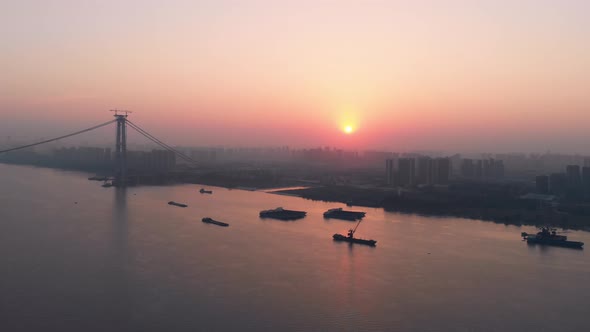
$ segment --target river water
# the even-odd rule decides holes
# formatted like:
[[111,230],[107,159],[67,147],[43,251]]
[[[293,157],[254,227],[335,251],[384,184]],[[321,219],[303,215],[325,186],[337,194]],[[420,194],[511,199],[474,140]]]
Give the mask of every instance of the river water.
[[[586,329],[590,288],[590,257],[585,250],[530,246],[520,240],[520,231],[534,232],[534,227],[520,227],[456,218],[436,218],[385,212],[381,209],[354,207],[368,213],[356,236],[378,240],[376,248],[331,241],[333,233],[344,233],[355,223],[322,219],[323,211],[343,204],[320,202],[269,193],[209,187],[214,194],[200,194],[198,185],[126,188],[102,188],[99,182],[89,181],[84,173],[0,164],[0,330],[5,331],[531,331],[576,331]],[[296,221],[260,220],[258,211],[278,207],[308,211],[308,217]],[[566,234],[572,239],[590,244],[590,232],[572,231]],[[226,228],[200,222],[205,215],[231,224]],[[188,204],[187,209],[167,205],[170,200]]]

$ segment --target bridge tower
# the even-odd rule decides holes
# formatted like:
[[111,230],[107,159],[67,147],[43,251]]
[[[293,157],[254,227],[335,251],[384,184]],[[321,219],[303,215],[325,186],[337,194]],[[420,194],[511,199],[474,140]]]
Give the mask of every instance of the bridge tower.
[[125,187],[127,184],[127,138],[126,131],[127,119],[128,113],[132,113],[130,111],[118,110],[110,110],[113,112],[117,122],[116,141],[116,147],[115,160],[116,164],[115,179],[114,184],[118,187]]

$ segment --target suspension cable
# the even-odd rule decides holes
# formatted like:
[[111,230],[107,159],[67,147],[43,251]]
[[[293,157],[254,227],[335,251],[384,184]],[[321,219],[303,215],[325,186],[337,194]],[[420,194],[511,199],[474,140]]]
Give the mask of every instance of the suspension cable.
[[163,147],[169,150],[174,152],[185,159],[186,160],[193,163],[197,164],[199,163],[190,157],[174,148],[160,140],[143,129],[134,123],[131,123],[128,119],[127,121],[131,127],[135,129],[141,133],[145,136],[150,136],[146,138],[148,138]]
[[130,126],[143,135],[147,137],[151,140],[160,145],[167,148],[167,149],[174,150],[173,148],[149,133],[137,125],[128,120],[127,121],[128,125]]
[[136,124],[128,120],[127,119],[127,123],[135,129],[146,135],[150,137],[152,141],[156,141],[159,145],[162,145],[171,150],[189,159],[192,159],[181,152],[177,150],[165,143],[149,133],[145,130]]
[[172,152],[179,157],[184,160],[191,163],[196,163],[196,162],[178,151],[156,140],[142,132],[138,129],[135,127],[131,125],[128,126],[130,127],[145,137],[159,146],[167,150]]
[[34,146],[47,143],[66,138],[87,132],[108,125],[117,121],[118,120],[112,120],[107,122],[82,130],[66,135],[55,138],[50,139],[39,142],[21,146],[8,149],[4,150],[0,150],[0,154],[12,151],[23,149]]
[[181,152],[173,148],[147,132],[137,125],[132,122],[128,120],[127,119],[127,124],[133,129],[139,133],[153,142],[167,150],[168,150],[176,154],[184,160],[194,164],[198,164],[198,162]]

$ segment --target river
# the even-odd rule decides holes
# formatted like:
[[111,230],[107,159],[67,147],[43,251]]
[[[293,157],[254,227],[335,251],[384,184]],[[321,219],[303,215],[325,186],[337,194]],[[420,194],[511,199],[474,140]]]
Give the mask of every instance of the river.
[[[88,174],[41,168],[0,164],[0,245],[2,261],[0,265],[0,327],[2,331],[528,331],[578,331],[587,325],[587,305],[590,299],[590,257],[585,251],[554,247],[529,246],[520,240],[521,231],[532,232],[536,229],[456,218],[437,218],[385,212],[381,209],[353,207],[368,213],[355,236],[378,240],[376,247],[333,242],[332,234],[343,233],[355,223],[323,219],[323,211],[343,204],[320,202],[269,193],[210,187],[214,194],[200,194],[198,184],[154,187],[102,188],[99,182],[87,181]],[[308,211],[307,217],[294,222],[258,218],[258,211],[278,207]],[[590,232],[568,231],[570,239],[590,243]],[[200,222],[205,215],[230,224],[227,228]],[[168,205],[170,200],[188,204],[187,209]]]

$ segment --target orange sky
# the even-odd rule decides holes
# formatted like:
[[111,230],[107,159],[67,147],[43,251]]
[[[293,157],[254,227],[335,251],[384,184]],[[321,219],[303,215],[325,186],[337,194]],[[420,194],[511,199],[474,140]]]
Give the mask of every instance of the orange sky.
[[[3,43],[0,58],[0,136],[49,136],[108,120],[110,108],[133,109],[133,121],[173,144],[208,145],[276,145],[309,146],[332,145],[347,148],[375,148],[406,151],[414,149],[511,151],[554,150],[589,152],[587,125],[590,121],[590,43],[589,2],[579,1],[232,1],[132,1],[124,2],[54,1],[50,2],[22,1],[0,5],[0,39]],[[341,130],[346,124],[354,127],[354,133],[346,136]]]

